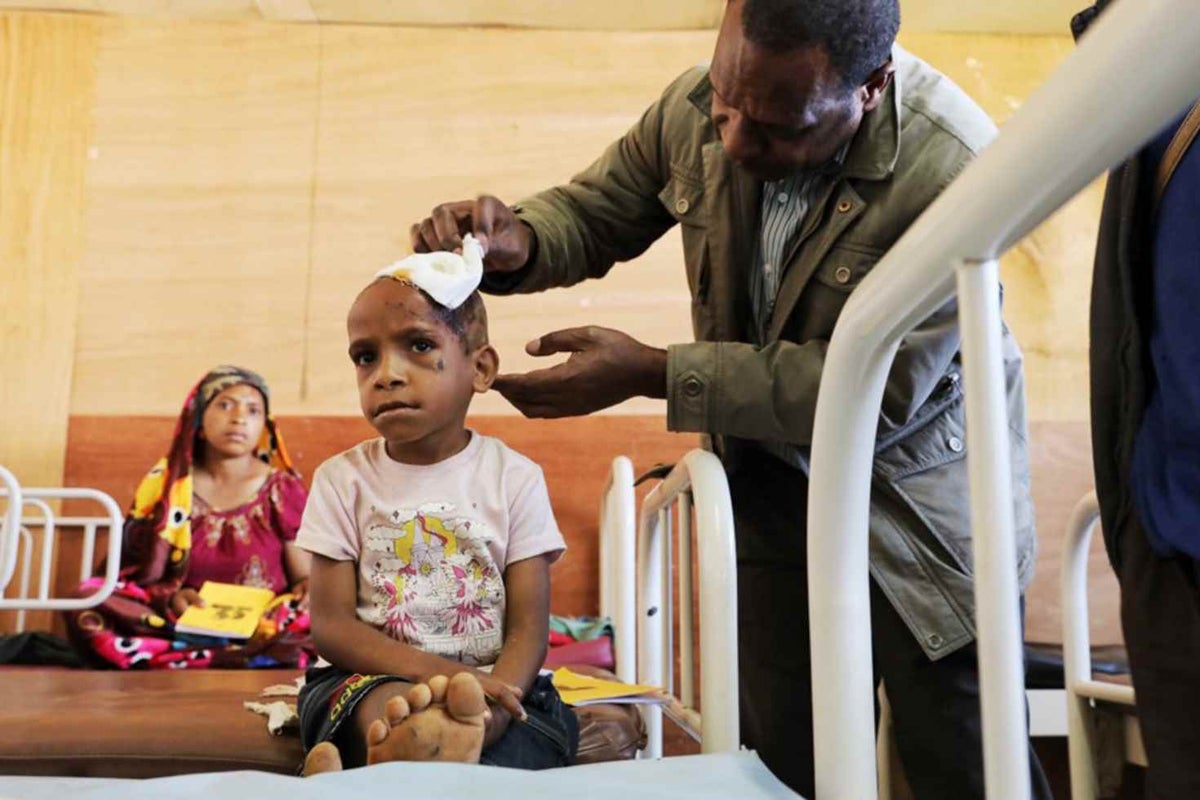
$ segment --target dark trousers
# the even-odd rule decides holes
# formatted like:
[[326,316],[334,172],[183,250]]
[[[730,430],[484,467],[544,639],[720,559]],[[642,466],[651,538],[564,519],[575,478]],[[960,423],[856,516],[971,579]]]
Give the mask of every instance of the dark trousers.
[[[739,615],[739,658],[742,738],[780,779],[809,800],[814,798],[809,619],[806,564],[806,477],[769,456],[744,463],[730,478],[737,534]],[[898,750],[909,783],[917,800],[969,800],[984,797],[977,655],[973,644],[932,662],[873,581],[871,585],[872,641],[876,681],[884,681],[892,709]],[[1049,800],[1052,796],[1032,748],[1030,752],[1034,799]]]
[[1145,796],[1147,800],[1193,800],[1200,797],[1200,563],[1188,557],[1162,558],[1152,551],[1136,521],[1120,533],[1121,566],[1118,572],[1121,588],[1122,623],[1137,700],[1137,711],[1149,764]]

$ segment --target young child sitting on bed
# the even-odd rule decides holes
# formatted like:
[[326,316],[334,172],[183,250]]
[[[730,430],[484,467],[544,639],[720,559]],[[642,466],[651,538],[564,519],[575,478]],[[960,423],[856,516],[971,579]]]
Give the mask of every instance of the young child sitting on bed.
[[349,354],[356,372],[363,414],[380,435],[330,459],[317,470],[297,542],[314,555],[311,582],[312,624],[319,654],[332,665],[310,668],[299,702],[307,774],[394,760],[456,761],[535,769],[571,764],[578,739],[577,721],[545,676],[539,676],[548,639],[549,567],[565,550],[540,468],[499,441],[464,427],[472,394],[486,392],[498,372],[498,353],[490,346],[478,275],[456,276],[446,288],[446,268],[412,269],[403,263],[383,272],[359,294],[348,314]]

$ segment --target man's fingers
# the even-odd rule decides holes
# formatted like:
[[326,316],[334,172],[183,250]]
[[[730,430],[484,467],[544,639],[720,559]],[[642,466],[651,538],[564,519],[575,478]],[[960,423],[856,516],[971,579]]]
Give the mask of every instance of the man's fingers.
[[438,244],[438,250],[453,250],[462,246],[462,234],[470,229],[472,205],[470,201],[441,204],[432,211],[431,218]]
[[[557,380],[550,384],[537,379],[535,372],[527,375],[518,375],[499,376],[493,386],[512,405],[527,418],[547,419],[573,416],[578,413],[574,407],[575,400],[569,397],[564,398],[557,387]],[[526,381],[531,376],[535,376],[533,381]]]
[[586,326],[555,331],[544,335],[527,343],[526,351],[529,355],[538,356],[544,356],[562,352],[579,352],[597,343],[604,329],[593,326]]
[[473,225],[473,234],[484,248],[486,254],[491,248],[498,215],[502,212],[512,213],[498,198],[490,195],[481,195],[476,199],[471,213]]
[[538,401],[551,401],[561,394],[563,383],[571,377],[571,371],[567,363],[548,368],[524,373],[514,373],[498,375],[493,384],[493,388],[511,401],[533,402]]
[[414,226],[412,234],[413,246],[414,252],[433,252],[441,249],[433,223],[432,219],[427,218],[420,223]]
[[536,403],[527,404],[509,400],[511,404],[525,417],[529,419],[556,419],[579,416],[578,412],[558,406]]

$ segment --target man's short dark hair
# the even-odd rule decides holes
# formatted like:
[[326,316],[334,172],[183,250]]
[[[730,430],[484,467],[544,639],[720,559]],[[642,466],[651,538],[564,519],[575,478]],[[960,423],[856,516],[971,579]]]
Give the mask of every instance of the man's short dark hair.
[[828,52],[832,65],[847,86],[852,87],[865,83],[870,74],[888,61],[900,24],[899,0],[745,0],[742,12],[743,32],[749,41],[777,52],[785,52],[815,45],[821,46]]

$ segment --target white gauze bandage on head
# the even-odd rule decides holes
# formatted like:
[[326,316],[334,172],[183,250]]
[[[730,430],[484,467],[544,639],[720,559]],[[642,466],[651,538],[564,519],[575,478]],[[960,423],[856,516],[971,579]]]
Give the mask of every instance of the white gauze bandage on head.
[[425,292],[439,304],[449,309],[455,309],[462,305],[479,286],[483,275],[483,246],[469,233],[463,237],[462,255],[448,251],[413,254],[392,264],[376,273],[375,278],[388,277],[410,283]]

